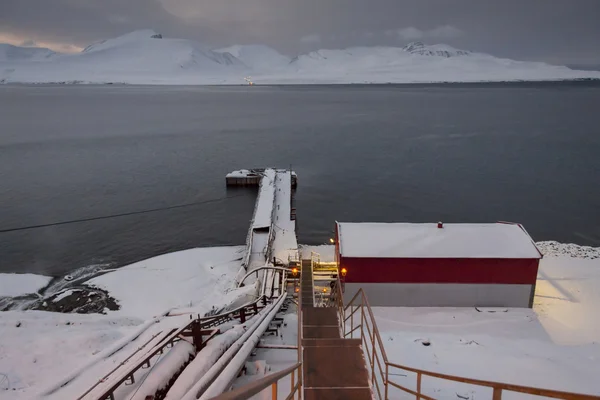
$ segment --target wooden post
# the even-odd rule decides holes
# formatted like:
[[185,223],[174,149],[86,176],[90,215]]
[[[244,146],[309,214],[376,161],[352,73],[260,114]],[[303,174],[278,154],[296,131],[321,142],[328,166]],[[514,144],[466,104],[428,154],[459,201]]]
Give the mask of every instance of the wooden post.
[[502,394],[502,389],[498,387],[494,387],[493,390],[493,400],[501,400]]
[[245,323],[246,321],[245,308],[241,308],[240,311],[240,321],[241,323]]
[[272,385],[272,398],[273,400],[277,400],[277,382],[274,382]]
[[197,320],[193,322],[191,326],[193,343],[196,350],[196,352],[198,352],[202,349],[203,345],[202,340],[202,335],[200,322]]
[[420,393],[421,395],[421,380],[422,376],[420,372],[418,372],[417,375],[417,400],[420,400],[421,398]]

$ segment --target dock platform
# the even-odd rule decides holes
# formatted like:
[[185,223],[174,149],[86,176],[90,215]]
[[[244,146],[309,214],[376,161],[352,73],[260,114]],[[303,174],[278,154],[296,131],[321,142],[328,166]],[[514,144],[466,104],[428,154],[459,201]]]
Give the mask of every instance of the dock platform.
[[[259,186],[262,178],[267,168],[257,168],[255,169],[244,169],[231,172],[226,175],[226,186]],[[291,184],[292,188],[297,188],[297,176],[295,172],[291,170]],[[286,170],[280,169],[274,169],[278,172],[284,171]]]

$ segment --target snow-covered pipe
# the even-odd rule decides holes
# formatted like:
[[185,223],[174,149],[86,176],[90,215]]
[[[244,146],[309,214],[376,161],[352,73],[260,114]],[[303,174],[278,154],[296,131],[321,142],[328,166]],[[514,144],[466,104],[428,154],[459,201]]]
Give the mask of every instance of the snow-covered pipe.
[[194,385],[194,383],[199,381],[210,369],[231,345],[243,335],[245,331],[244,325],[237,325],[232,328],[217,336],[208,342],[204,348],[198,353],[196,357],[186,368],[178,378],[166,395],[165,400],[181,400],[185,395]]
[[171,380],[190,360],[196,354],[194,346],[186,340],[180,340],[155,364],[131,397],[128,397],[129,400],[145,400],[150,396],[154,396],[160,390],[166,388]]
[[258,327],[252,334],[233,358],[206,391],[202,395],[199,399],[210,399],[221,394],[230,387],[232,382],[237,376],[252,351],[256,346],[264,333],[269,326],[273,318],[278,312],[286,297],[285,292],[273,306],[266,317],[262,321]]
[[274,310],[278,310],[283,302],[284,295],[276,302],[269,305],[262,310],[261,311],[255,321],[244,334],[244,335],[237,340],[210,369],[186,394],[181,400],[195,400],[199,398],[198,394],[202,394],[202,393],[230,362],[252,334],[258,329],[262,322],[266,320],[270,322],[274,313],[271,312]]

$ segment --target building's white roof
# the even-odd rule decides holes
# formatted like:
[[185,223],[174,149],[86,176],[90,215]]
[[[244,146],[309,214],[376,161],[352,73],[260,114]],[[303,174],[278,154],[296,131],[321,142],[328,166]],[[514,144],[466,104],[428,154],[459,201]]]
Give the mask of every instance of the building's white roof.
[[541,255],[531,238],[520,225],[503,223],[483,224],[443,224],[443,228],[437,228],[437,223],[414,224],[410,223],[338,223],[338,230],[340,246],[340,252],[343,257],[374,258],[541,258]]

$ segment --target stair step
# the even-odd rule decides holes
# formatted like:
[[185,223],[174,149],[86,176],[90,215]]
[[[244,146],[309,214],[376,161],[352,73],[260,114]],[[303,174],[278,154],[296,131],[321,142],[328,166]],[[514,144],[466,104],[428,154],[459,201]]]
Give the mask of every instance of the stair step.
[[362,340],[360,339],[340,339],[342,338],[314,339],[304,338],[302,341],[302,345],[305,347],[360,347]]
[[310,339],[335,339],[340,337],[339,327],[335,326],[303,326],[303,338]]
[[338,312],[336,308],[330,307],[308,307],[303,310],[303,324],[306,325],[335,325],[335,326],[339,325]]
[[369,387],[369,378],[363,353],[361,347],[304,347],[304,363],[303,363],[305,386],[307,388],[316,388]]
[[371,400],[373,397],[370,388],[353,388],[331,389],[326,389],[320,388],[318,389],[304,388],[304,399],[307,400]]

